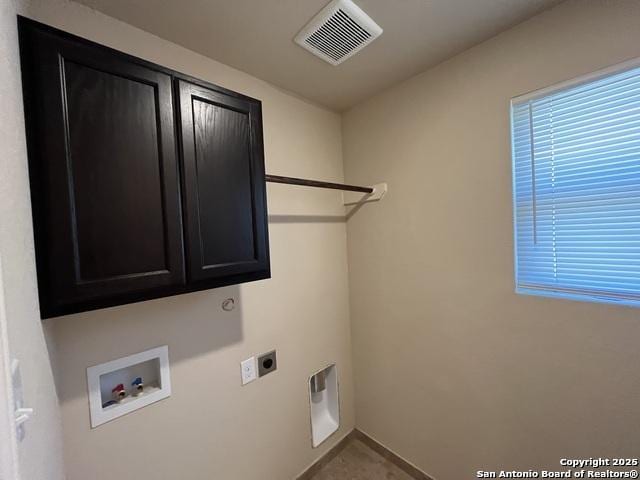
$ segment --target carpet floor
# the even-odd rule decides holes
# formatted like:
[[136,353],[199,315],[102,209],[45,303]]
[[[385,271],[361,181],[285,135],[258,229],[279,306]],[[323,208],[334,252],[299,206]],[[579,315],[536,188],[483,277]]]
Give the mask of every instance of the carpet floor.
[[317,473],[312,478],[312,480],[414,480],[410,476],[394,464],[387,460],[360,441],[356,439],[351,439],[344,449],[339,453]]

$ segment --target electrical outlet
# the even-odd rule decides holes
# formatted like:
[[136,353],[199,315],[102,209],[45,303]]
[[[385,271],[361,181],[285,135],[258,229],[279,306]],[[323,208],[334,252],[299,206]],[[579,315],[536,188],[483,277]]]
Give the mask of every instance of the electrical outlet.
[[255,356],[241,362],[241,373],[242,385],[245,385],[257,379],[257,374],[256,361]]
[[268,374],[277,369],[276,351],[274,349],[273,351],[263,354],[258,357],[258,376],[261,377]]

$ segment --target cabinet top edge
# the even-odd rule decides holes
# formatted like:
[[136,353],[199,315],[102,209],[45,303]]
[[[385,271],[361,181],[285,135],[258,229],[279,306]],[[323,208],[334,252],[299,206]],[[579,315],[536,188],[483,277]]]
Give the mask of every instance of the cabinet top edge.
[[261,107],[262,103],[261,100],[242,94],[218,85],[155,63],[96,42],[21,15],[17,15],[19,34],[20,36],[28,31],[37,31],[47,34],[51,34],[95,48],[99,48],[105,51],[119,56],[124,59],[144,67],[169,75],[175,80],[182,80],[240,99],[251,102]]

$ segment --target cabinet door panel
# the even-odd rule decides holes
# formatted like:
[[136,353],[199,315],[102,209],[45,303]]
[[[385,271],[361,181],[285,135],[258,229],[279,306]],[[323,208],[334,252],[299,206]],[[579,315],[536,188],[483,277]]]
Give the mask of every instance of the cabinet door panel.
[[158,144],[156,89],[150,85],[95,70],[86,66],[65,61],[65,74],[67,99],[67,123],[69,128],[70,174],[73,179],[73,192],[76,222],[79,271],[77,275],[80,282],[104,281],[124,276],[168,271],[162,202],[160,151]]
[[269,268],[267,246],[266,213],[264,186],[264,164],[262,147],[260,103],[233,97],[184,81],[179,81],[179,89],[184,168],[184,205],[187,237],[189,278],[196,281],[219,278],[230,275],[255,273],[266,276]]
[[44,316],[118,303],[126,296],[131,300],[137,293],[185,283],[171,76],[134,63],[105,49],[58,36],[23,23],[21,27],[21,43],[29,135],[29,151],[41,308]]

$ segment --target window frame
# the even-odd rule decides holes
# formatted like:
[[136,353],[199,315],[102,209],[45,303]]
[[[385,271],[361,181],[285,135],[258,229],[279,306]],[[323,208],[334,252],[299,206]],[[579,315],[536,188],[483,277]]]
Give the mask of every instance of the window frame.
[[611,65],[604,68],[516,96],[511,98],[509,106],[510,145],[512,178],[512,214],[514,274],[515,293],[523,295],[566,299],[594,303],[612,304],[636,307],[640,307],[640,292],[638,300],[627,298],[616,298],[610,294],[606,295],[579,293],[568,289],[564,291],[560,285],[557,289],[534,288],[519,286],[518,257],[518,223],[517,219],[515,149],[514,122],[514,107],[522,104],[602,79],[609,76],[623,73],[630,70],[640,68],[640,56],[632,59]]

